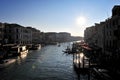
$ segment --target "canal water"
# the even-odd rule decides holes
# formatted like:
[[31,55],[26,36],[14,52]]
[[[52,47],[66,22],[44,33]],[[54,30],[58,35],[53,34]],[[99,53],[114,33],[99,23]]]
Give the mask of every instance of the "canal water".
[[[17,57],[14,62],[11,63],[1,68],[0,69],[0,80],[88,80],[88,76],[85,74],[77,75],[75,71],[74,70],[72,61],[73,59],[72,55],[68,55],[62,52],[64,50],[71,44],[69,43],[60,43],[61,46],[55,45],[50,45],[43,47],[39,50],[28,51],[30,52],[26,55],[22,55],[21,57]],[[89,79],[92,80],[94,79]]]

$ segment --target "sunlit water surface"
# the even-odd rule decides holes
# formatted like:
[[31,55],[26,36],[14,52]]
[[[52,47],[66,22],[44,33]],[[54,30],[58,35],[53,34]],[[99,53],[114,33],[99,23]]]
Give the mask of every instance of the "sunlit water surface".
[[[70,45],[70,43],[61,43],[61,44],[60,48],[58,45],[51,45],[43,47],[39,50],[28,51],[30,52],[26,55],[22,55],[21,57],[17,57],[14,62],[8,65],[3,68],[0,69],[0,80],[78,80],[78,78],[73,68],[73,64],[72,59],[73,61],[72,55],[67,55],[62,52],[62,51],[66,49],[66,47]],[[88,80],[87,77],[87,75],[82,75],[80,80]]]

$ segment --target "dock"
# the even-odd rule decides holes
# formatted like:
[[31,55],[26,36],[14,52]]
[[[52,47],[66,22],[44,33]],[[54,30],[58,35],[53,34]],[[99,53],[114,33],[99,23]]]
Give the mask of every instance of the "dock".
[[76,53],[78,54],[73,54],[73,63],[74,69],[80,72],[85,72],[89,71],[90,65],[90,60],[89,59],[85,57],[83,53]]

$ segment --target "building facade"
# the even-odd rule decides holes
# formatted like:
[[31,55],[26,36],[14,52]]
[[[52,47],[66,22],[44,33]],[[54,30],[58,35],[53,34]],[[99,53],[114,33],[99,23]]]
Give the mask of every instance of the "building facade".
[[31,44],[32,42],[32,31],[28,29],[27,28],[17,24],[11,24],[5,23],[1,23],[0,28],[0,33],[1,31],[0,37],[2,45],[3,44],[22,44],[20,45],[27,44]]
[[115,48],[116,49],[120,47],[119,43],[120,44],[119,40],[120,28],[120,6],[114,6],[114,8],[112,10],[112,17],[107,19],[103,22],[98,23],[100,24],[95,24],[95,26],[90,27],[86,28],[86,30],[84,32],[84,38],[85,42],[89,44],[90,45],[96,45],[101,48],[104,50],[102,51],[110,51],[110,52],[114,50],[115,52]]
[[40,30],[30,27],[27,27],[27,29],[31,31],[32,35],[32,43],[35,44],[40,44],[41,42],[41,34]]
[[[84,40],[89,46],[93,46],[94,45],[101,49],[101,54],[100,54],[102,58],[100,59],[104,59],[103,62],[107,61],[111,61],[111,62],[118,59],[120,59],[120,5],[117,5],[113,7],[112,12],[112,16],[104,21],[105,22],[100,22],[99,24],[95,24],[95,26],[90,27],[86,28],[86,30],[84,32]],[[106,62],[106,64],[110,63],[110,62]],[[104,58],[105,56],[105,60]]]
[[3,44],[4,43],[3,39],[4,41],[4,27],[5,27],[3,23],[0,23],[0,43]]

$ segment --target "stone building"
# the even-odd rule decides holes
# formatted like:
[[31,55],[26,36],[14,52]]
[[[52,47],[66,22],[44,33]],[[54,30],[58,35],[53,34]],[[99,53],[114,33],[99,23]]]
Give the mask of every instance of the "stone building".
[[71,40],[71,34],[66,32],[61,32],[57,34],[57,41],[60,42],[66,42]]
[[119,35],[120,33],[120,6],[114,6],[114,8],[112,10],[112,17],[107,19],[103,22],[98,23],[100,24],[95,24],[95,26],[90,27],[86,28],[84,35],[84,39],[86,43],[96,45],[101,48],[102,48],[104,53],[104,51],[106,52],[110,52],[114,51],[120,47]]
[[51,43],[64,42],[70,41],[71,39],[71,34],[66,32],[62,32],[58,33],[54,32],[48,32],[44,34],[45,43],[49,43],[47,44]]
[[87,44],[91,45],[94,44],[94,40],[93,40],[96,34],[95,30],[95,26],[90,27],[86,28],[86,30],[84,32],[84,40]]
[[32,34],[32,43],[35,44],[39,44],[41,41],[41,34],[40,30],[30,27],[27,27],[27,29],[31,30]]
[[3,44],[4,34],[4,24],[2,23],[0,23],[0,43]]
[[55,32],[49,32],[45,33],[45,35],[46,43],[55,42],[57,42],[56,35],[57,37],[57,33]]
[[27,44],[31,44],[32,42],[32,35],[31,30],[27,29],[27,28],[17,24],[11,24],[5,23],[1,23],[0,25],[0,29],[1,35],[0,33],[1,38],[0,39],[1,39],[1,43],[4,44],[22,44],[20,45]]
[[112,12],[112,17],[108,19],[105,21],[104,35],[105,37],[104,38],[105,44],[104,42],[105,48],[105,52],[108,53],[114,53],[112,52],[116,53],[116,51],[120,51],[120,36],[119,38],[120,32],[120,6],[118,5],[117,5],[113,7]]
[[[95,26],[90,27],[86,28],[84,35],[84,41],[91,46],[91,45],[93,46],[94,44],[96,48],[97,47],[101,49],[101,53],[100,55],[102,60],[103,58],[103,62],[107,61],[106,62],[105,64],[114,63],[116,63],[116,61],[120,59],[120,5],[117,5],[113,7],[112,12],[112,16],[104,21],[99,23],[100,24],[95,24]],[[115,65],[117,64],[113,64]]]

